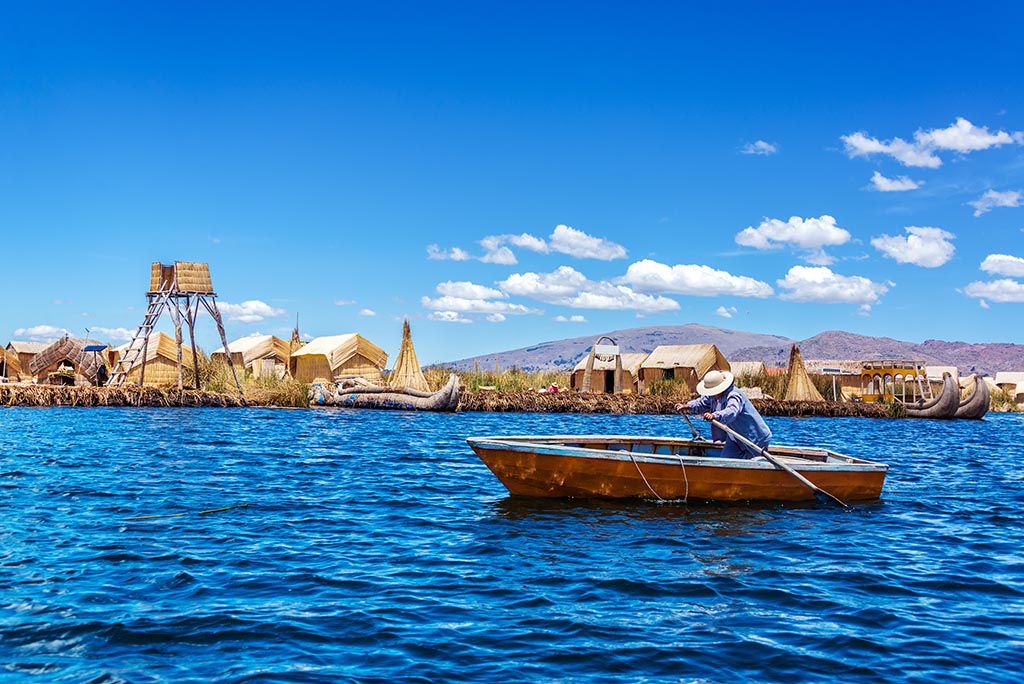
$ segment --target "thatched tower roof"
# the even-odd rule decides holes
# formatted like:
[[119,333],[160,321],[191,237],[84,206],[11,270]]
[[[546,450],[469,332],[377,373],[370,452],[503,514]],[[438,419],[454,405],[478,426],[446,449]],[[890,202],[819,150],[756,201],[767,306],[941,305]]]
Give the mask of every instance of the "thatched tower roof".
[[403,324],[403,335],[400,349],[393,368],[389,377],[388,384],[393,387],[430,391],[429,386],[423,374],[414,348],[411,339],[411,331],[409,321],[405,320]]
[[792,345],[789,363],[789,378],[786,389],[785,400],[790,401],[826,401],[811,381],[807,373],[802,356],[797,345]]

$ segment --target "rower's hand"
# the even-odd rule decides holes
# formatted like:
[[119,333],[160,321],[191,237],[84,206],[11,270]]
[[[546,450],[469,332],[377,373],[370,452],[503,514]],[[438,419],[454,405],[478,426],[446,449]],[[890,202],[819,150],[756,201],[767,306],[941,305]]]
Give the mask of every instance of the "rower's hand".
[[686,405],[682,403],[676,403],[674,408],[676,412],[683,412],[683,411],[686,407]]
[[703,419],[706,421],[710,422],[715,419],[713,413],[709,412],[705,412],[703,415]]

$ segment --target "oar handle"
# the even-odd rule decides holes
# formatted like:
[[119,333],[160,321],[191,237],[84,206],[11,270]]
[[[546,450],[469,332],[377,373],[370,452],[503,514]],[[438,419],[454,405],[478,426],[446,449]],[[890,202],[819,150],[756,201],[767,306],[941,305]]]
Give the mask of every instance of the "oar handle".
[[778,468],[785,471],[794,477],[814,492],[819,500],[823,497],[849,510],[849,505],[816,485],[796,470],[771,454],[764,448],[717,420],[712,420],[711,423],[748,447],[755,450],[768,461]]
[[704,438],[699,431],[695,427],[693,423],[689,418],[687,408],[685,403],[680,411],[687,423],[690,428],[692,436],[696,439],[701,440]]

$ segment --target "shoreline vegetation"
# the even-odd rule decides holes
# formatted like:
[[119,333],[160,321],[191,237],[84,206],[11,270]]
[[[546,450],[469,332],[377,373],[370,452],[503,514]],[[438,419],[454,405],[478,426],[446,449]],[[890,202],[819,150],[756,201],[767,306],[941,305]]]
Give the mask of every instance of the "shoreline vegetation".
[[[0,384],[0,406],[67,407],[281,407],[306,408],[310,406],[310,387],[289,377],[255,379],[248,373],[239,377],[244,395],[239,395],[226,364],[209,363],[199,366],[204,390],[129,385],[102,387],[25,384]],[[583,394],[565,389],[570,385],[568,373],[525,373],[515,369],[490,373],[457,373],[464,388],[458,411],[623,414],[674,414],[674,404],[690,399],[690,394],[685,384],[667,381],[652,388],[652,394]],[[767,397],[751,399],[758,411],[767,416],[805,417],[809,416],[894,418],[903,417],[903,404],[832,400],[831,386],[825,377],[821,389],[825,402],[785,401],[770,398],[784,393],[785,374],[760,377],[737,377],[740,387],[760,387]],[[451,370],[433,366],[423,373],[433,390],[443,386]],[[991,411],[1019,411],[1012,400],[994,395]],[[189,371],[183,380],[186,386],[194,384]],[[561,391],[548,392],[541,389],[557,385]]]
[[[0,406],[63,407],[310,407],[309,401],[281,401],[281,396],[270,393],[263,394],[246,392],[244,399],[236,393],[202,390],[133,386],[97,387],[0,384]],[[614,414],[673,414],[679,397],[624,394],[586,394],[564,391],[554,393],[531,390],[482,390],[463,393],[458,411],[491,412],[583,413]],[[764,416],[895,417],[890,407],[880,404],[844,402],[798,402],[756,398],[753,403]]]

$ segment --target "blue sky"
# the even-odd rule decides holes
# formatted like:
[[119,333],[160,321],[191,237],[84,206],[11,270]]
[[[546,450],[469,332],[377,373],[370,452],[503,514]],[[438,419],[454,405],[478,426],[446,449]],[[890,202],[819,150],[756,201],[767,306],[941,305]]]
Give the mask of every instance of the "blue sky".
[[[359,332],[395,356],[406,316],[422,363],[430,363],[637,326],[697,323],[803,339],[831,328],[914,341],[1024,342],[1024,89],[1019,32],[1024,13],[1018,3],[859,3],[855,5],[750,3],[324,3],[4,2],[0,33],[0,223],[4,237],[0,339],[53,339],[66,331],[120,344],[141,322],[151,261],[209,261],[230,340],[256,332],[288,336],[298,314],[304,337]],[[217,345],[213,321],[202,319],[197,334],[207,351]]]

